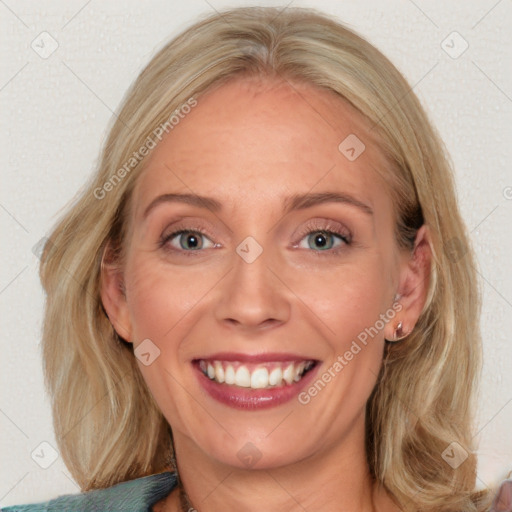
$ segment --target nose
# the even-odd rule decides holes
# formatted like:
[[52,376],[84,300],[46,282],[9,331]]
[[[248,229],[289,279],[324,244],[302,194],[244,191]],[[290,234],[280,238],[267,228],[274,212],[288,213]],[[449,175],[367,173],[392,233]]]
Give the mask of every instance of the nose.
[[219,290],[215,310],[216,319],[231,328],[246,329],[262,329],[282,324],[288,321],[291,309],[289,291],[281,279],[277,279],[278,269],[272,268],[269,251],[264,250],[256,260],[249,263],[237,254],[234,254],[232,271],[227,276]]

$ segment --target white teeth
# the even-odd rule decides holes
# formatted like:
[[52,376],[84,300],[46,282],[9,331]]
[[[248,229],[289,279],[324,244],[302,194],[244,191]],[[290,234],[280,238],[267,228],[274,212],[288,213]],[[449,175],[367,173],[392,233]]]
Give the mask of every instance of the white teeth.
[[237,370],[235,376],[235,383],[237,386],[244,387],[251,387],[251,375],[247,367],[243,366],[240,366]]
[[[288,363],[284,366],[274,362],[258,365],[252,371],[245,365],[238,362],[229,363],[216,360],[209,362],[200,359],[199,364],[201,371],[211,379],[219,383],[224,383],[246,388],[259,389],[281,386],[290,385],[301,380],[304,373],[314,365],[314,361],[305,361],[293,363]],[[268,366],[272,367],[271,371]]]
[[219,361],[215,361],[214,363],[215,371],[215,378],[219,383],[223,383],[225,380],[225,373],[222,365]]
[[235,384],[235,373],[234,369],[232,365],[227,365],[225,372],[225,383],[230,385]]
[[294,370],[294,381],[297,382],[300,380],[306,364],[305,362],[301,362]]
[[274,386],[281,384],[282,378],[282,372],[281,368],[277,367],[270,372],[270,373],[268,381],[269,381],[269,385]]
[[290,384],[293,382],[294,376],[294,366],[295,365],[291,364],[287,366],[283,372],[283,379],[287,382],[285,383]]
[[251,378],[251,388],[258,389],[264,388],[268,386],[269,382],[269,376],[267,368],[258,368],[252,373]]

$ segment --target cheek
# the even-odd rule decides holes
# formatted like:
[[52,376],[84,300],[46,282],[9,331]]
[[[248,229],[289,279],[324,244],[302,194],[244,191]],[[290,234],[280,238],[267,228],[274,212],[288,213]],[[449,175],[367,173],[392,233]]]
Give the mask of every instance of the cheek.
[[199,280],[191,274],[172,270],[151,258],[146,258],[142,255],[134,257],[127,267],[127,278],[126,282],[129,312],[131,317],[134,336],[136,341],[148,338],[158,340],[168,339],[168,335],[186,314],[190,312],[203,294],[204,280]]
[[295,281],[294,286],[297,294],[310,309],[325,328],[323,331],[328,338],[342,345],[348,343],[366,328],[373,326],[380,316],[389,306],[390,288],[384,263],[382,259],[377,257],[364,257],[353,263],[335,268],[331,268],[328,274],[312,276],[303,276]]
[[158,348],[158,356],[147,365],[141,360],[138,364],[141,373],[159,407],[167,416],[168,421],[185,429],[185,418],[194,414],[191,410],[190,396],[182,391],[182,376],[181,343],[191,311],[204,292],[194,286],[192,275],[187,276],[179,272],[173,271],[141,252],[133,256],[132,260],[128,262],[126,270],[126,288],[134,338],[134,350],[143,340],[150,339]]

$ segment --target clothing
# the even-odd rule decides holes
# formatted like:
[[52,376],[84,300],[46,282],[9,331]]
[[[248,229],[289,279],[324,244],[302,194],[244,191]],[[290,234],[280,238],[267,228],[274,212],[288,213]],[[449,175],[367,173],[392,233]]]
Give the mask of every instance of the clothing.
[[171,472],[164,472],[153,475],[119,483],[109,488],[89,491],[84,493],[71,495],[64,495],[50,501],[33,504],[11,506],[0,509],[0,512],[108,512],[150,512],[153,505],[170,494],[177,484],[176,474]]
[[[43,503],[11,506],[0,509],[0,512],[108,512],[151,512],[152,506],[165,497],[177,486],[177,479],[175,473],[164,472],[157,474],[123,482],[106,489],[96,490],[74,495],[65,495]],[[512,512],[512,480],[505,480],[501,484],[492,507],[489,512]]]

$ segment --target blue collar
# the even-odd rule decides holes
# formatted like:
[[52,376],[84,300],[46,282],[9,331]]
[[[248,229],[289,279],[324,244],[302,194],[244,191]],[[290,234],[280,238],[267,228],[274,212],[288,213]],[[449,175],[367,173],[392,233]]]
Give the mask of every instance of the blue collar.
[[44,503],[28,504],[2,508],[0,512],[47,512],[68,511],[72,510],[76,512],[96,512],[104,510],[115,512],[150,512],[153,505],[170,494],[177,484],[176,474],[171,472],[164,472],[148,476],[122,482],[108,488],[95,490],[73,495],[64,495]]

